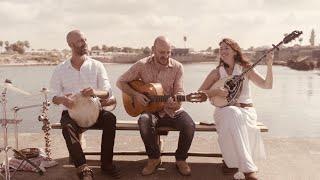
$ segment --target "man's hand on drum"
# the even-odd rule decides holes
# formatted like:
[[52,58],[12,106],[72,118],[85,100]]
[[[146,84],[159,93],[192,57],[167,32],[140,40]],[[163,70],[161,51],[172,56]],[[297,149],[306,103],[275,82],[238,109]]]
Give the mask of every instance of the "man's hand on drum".
[[95,90],[93,88],[89,87],[87,88],[86,88],[80,91],[82,95],[87,97],[95,95]]
[[66,107],[70,109],[71,109],[74,104],[74,101],[69,97],[73,94],[69,93],[71,94],[65,94],[67,95],[63,96],[62,104]]

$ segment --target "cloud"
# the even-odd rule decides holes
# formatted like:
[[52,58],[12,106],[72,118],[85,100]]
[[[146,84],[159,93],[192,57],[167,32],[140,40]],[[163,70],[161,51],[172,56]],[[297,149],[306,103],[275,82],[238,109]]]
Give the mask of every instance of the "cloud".
[[320,18],[320,14],[317,9],[320,3],[315,0],[304,1],[296,0],[241,0],[237,1],[231,0],[176,0],[172,1],[166,0],[159,1],[155,0],[93,0],[89,1],[81,0],[1,0],[0,5],[0,20],[3,24],[0,28],[2,39],[13,41],[21,39],[29,40],[34,48],[57,48],[61,49],[66,47],[65,34],[72,29],[81,29],[87,34],[89,43],[93,45],[106,43],[110,45],[140,47],[145,46],[150,46],[157,35],[162,34],[168,36],[176,46],[184,46],[182,36],[188,35],[188,45],[197,49],[203,49],[209,46],[214,46],[224,37],[231,37],[239,41],[242,46],[246,47],[270,44],[282,37],[284,33],[299,28],[309,32],[313,28],[320,28],[316,21]]

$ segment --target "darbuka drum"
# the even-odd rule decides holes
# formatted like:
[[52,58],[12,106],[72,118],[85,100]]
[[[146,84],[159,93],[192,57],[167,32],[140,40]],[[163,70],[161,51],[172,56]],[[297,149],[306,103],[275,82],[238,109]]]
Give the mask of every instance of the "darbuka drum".
[[101,107],[100,103],[98,98],[90,97],[86,97],[80,94],[76,94],[71,96],[71,98],[74,102],[74,106],[70,109],[68,109],[68,111],[70,116],[80,127],[87,128],[95,124],[99,116],[99,114]]

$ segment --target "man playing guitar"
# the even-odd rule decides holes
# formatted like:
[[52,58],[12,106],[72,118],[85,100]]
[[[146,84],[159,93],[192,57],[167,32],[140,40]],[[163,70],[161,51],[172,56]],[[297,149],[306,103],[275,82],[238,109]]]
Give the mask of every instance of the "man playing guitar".
[[[166,126],[173,127],[180,131],[180,135],[175,157],[178,170],[182,175],[191,175],[191,170],[186,161],[188,154],[187,154],[193,139],[195,128],[195,124],[189,115],[181,107],[181,103],[174,101],[174,98],[169,98],[165,103],[164,107],[159,111],[154,113],[146,112],[141,113],[138,122],[141,136],[145,146],[147,154],[149,158],[147,164],[142,171],[142,175],[149,175],[153,173],[161,163],[159,147],[156,142],[156,128],[160,126]],[[140,80],[146,83],[161,83],[165,95],[175,96],[175,95],[184,93],[183,84],[183,65],[170,57],[171,53],[171,46],[167,38],[163,36],[160,36],[155,39],[152,49],[153,55],[145,58],[138,61],[118,79],[117,86],[125,93],[131,96],[137,102],[147,107],[151,100],[145,95],[136,91],[130,86],[130,82],[136,80]]]

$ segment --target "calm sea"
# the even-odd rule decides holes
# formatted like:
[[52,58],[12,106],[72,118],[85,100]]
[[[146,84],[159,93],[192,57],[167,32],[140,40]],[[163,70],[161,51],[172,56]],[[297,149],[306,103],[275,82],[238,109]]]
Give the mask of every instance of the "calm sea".
[[[268,136],[277,137],[320,137],[320,114],[319,110],[320,94],[320,71],[298,71],[280,66],[274,66],[274,88],[270,90],[261,89],[252,84],[253,96],[254,104],[258,114],[258,119],[264,123],[269,127],[269,131]],[[43,96],[39,92],[41,88],[48,87],[49,82],[54,66],[28,66],[24,67],[0,67],[0,81],[2,82],[7,78],[11,80],[15,86],[32,93],[32,96],[25,96],[12,91],[8,91],[8,104],[7,106],[9,118],[13,118],[12,107],[16,106],[20,107],[41,104],[43,100]],[[185,89],[187,93],[197,90],[206,76],[216,65],[216,63],[199,63],[195,64],[184,64],[185,73],[184,80]],[[110,79],[113,87],[115,96],[118,100],[118,106],[114,112],[119,120],[130,120],[134,121],[138,118],[133,118],[127,115],[123,108],[120,90],[114,86],[116,79],[126,70],[130,67],[130,64],[105,64]],[[41,132],[42,123],[37,120],[41,110],[39,106],[18,111],[18,116],[24,120],[20,125],[19,132]],[[214,107],[207,102],[195,104],[189,103],[184,103],[184,107],[196,121],[213,121],[213,113]],[[60,108],[51,104],[49,116],[51,122],[58,122],[60,118]],[[266,70],[266,66],[257,66],[258,71],[265,75]]]

